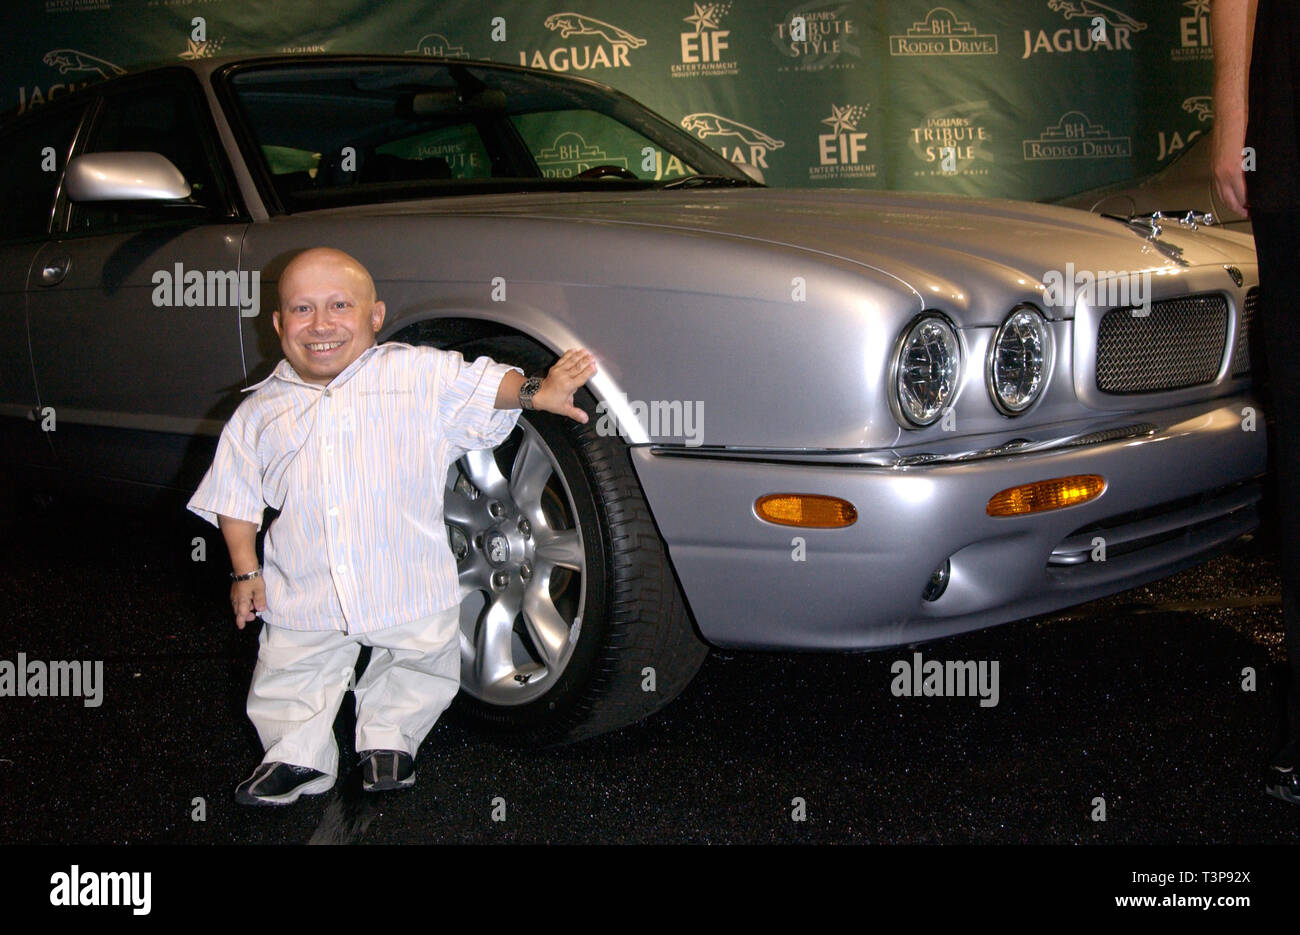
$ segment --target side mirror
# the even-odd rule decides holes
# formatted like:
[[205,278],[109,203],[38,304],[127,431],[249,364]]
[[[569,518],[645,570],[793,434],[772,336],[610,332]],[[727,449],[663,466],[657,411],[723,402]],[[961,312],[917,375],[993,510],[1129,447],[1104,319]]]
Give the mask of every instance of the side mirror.
[[154,152],[107,152],[76,156],[68,165],[65,176],[66,188],[69,198],[75,202],[130,201],[172,201],[189,198],[192,187],[182,174],[166,157]]
[[765,184],[764,175],[762,170],[751,164],[735,162],[733,164],[754,181],[760,184]]

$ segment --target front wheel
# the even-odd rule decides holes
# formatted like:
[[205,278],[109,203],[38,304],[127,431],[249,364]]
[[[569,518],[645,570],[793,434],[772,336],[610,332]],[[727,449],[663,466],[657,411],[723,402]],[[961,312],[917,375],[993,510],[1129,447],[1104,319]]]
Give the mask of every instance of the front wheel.
[[[707,646],[696,634],[621,438],[597,434],[594,398],[584,388],[576,401],[590,416],[586,426],[549,413],[524,412],[512,434],[496,449],[468,453],[448,470],[444,517],[461,584],[461,692],[454,710],[468,721],[516,739],[543,744],[568,743],[622,727],[661,709],[683,690],[707,656]],[[456,348],[470,361],[482,354],[540,375],[557,359],[521,337],[472,342]]]

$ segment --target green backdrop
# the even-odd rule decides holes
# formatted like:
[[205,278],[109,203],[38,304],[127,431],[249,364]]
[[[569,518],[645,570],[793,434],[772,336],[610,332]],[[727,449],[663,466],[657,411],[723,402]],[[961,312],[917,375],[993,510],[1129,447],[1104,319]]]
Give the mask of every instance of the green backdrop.
[[99,76],[192,57],[264,52],[408,52],[520,63],[587,76],[624,90],[734,159],[759,165],[771,185],[911,189],[1030,198],[1060,195],[1156,170],[1209,128],[1212,63],[1207,0],[1015,0],[936,4],[931,0],[879,0],[802,4],[748,0],[721,2],[610,0],[459,0],[370,4],[344,0],[16,0],[0,12],[6,109],[31,107]]

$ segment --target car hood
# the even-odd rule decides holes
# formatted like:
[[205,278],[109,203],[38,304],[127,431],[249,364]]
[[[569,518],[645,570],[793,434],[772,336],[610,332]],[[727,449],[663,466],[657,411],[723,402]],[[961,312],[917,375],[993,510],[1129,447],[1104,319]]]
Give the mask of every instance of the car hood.
[[918,296],[960,296],[965,324],[999,323],[1008,304],[1038,297],[1045,274],[1056,270],[1068,279],[1069,263],[1077,271],[1138,271],[1255,263],[1252,238],[1211,228],[1194,231],[1168,222],[1158,242],[1152,242],[1123,223],[1072,208],[1015,201],[929,194],[846,190],[788,190],[752,188],[621,192],[579,192],[469,196],[334,210],[328,213],[377,215],[421,213],[547,219],[594,225],[622,224],[754,240],[866,266],[903,282]]

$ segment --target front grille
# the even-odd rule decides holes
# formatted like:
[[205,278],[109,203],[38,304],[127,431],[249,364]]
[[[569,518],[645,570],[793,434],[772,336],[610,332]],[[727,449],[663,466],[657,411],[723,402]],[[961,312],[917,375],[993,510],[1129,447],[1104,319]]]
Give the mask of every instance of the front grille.
[[1128,308],[1111,309],[1103,316],[1098,330],[1096,379],[1098,390],[1109,394],[1131,394],[1167,391],[1211,383],[1217,375],[1224,356],[1228,325],[1228,304],[1221,294],[1187,296],[1153,303],[1149,314],[1141,315]]
[[1250,372],[1250,334],[1258,303],[1258,288],[1251,288],[1247,293],[1241,315],[1241,320],[1232,363],[1232,375],[1235,377],[1244,375]]

